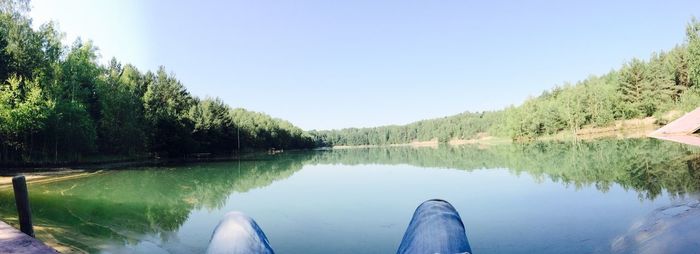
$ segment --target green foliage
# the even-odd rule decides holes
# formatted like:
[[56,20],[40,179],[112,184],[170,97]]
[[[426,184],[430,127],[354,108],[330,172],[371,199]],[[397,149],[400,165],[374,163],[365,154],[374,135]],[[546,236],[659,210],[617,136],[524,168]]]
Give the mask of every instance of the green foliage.
[[456,138],[461,138],[466,139],[476,137],[478,134],[486,132],[493,127],[495,130],[497,123],[503,120],[503,112],[467,112],[449,117],[421,121],[402,126],[387,126],[372,128],[351,128],[339,130],[325,131],[313,131],[310,133],[316,137],[318,145],[382,145],[404,143],[408,143],[414,141],[426,141],[436,139],[442,141],[446,141]]
[[26,15],[29,5],[26,0],[0,0],[0,131],[0,163],[53,162],[77,161],[86,155],[153,156],[186,156],[193,153],[226,154],[246,149],[285,149],[332,145],[383,145],[433,140],[444,142],[457,139],[472,139],[489,135],[528,140],[565,131],[575,133],[586,126],[607,126],[618,120],[661,115],[672,110],[688,111],[700,105],[700,32],[700,22],[693,18],[686,28],[686,42],[668,51],[652,55],[648,61],[634,59],[619,69],[600,76],[592,76],[575,84],[564,84],[527,100],[523,104],[496,111],[469,112],[447,117],[420,121],[406,125],[305,132],[286,121],[241,109],[231,109],[217,98],[200,99],[191,95],[180,81],[162,67],[155,72],[142,73],[131,65],[123,65],[113,59],[107,66],[99,65],[97,49],[91,42],[78,40],[69,48],[61,44],[61,34],[51,22],[34,29]]
[[[0,141],[0,146],[4,150],[10,149],[19,153],[23,158],[27,158],[30,154],[29,150],[35,134],[44,129],[46,120],[53,108],[54,104],[45,98],[42,90],[36,82],[23,82],[22,78],[13,75],[6,84],[0,85],[0,136],[4,137]],[[7,159],[8,155],[0,153],[0,160]]]
[[21,78],[14,76],[9,79],[7,84],[0,86],[0,119],[2,119],[3,129],[8,133],[16,133],[33,132],[44,128],[44,121],[47,117],[47,111],[51,110],[52,103],[47,101],[44,97],[42,90],[36,82],[32,82],[24,83]]
[[196,104],[194,99],[180,82],[172,76],[167,73],[161,65],[154,79],[149,85],[144,95],[144,104],[145,118],[149,127],[150,139],[149,148],[156,153],[165,153],[169,156],[181,156],[189,153],[193,151],[194,141],[191,135],[191,131],[194,127],[194,123],[187,116],[189,109]]
[[[123,65],[113,58],[106,67],[98,63],[98,49],[90,41],[84,42],[79,39],[69,48],[61,44],[61,35],[52,23],[43,24],[37,29],[32,28],[31,19],[25,17],[30,3],[24,0],[0,0],[0,164],[12,164],[80,161],[86,155],[142,156],[147,155],[177,157],[198,153],[231,154],[239,149],[308,148],[314,145],[309,135],[287,122],[254,112],[242,111],[235,115],[220,99],[199,99],[189,94],[183,84],[161,66],[156,73],[142,73],[133,66]],[[253,125],[238,129],[233,116],[246,120],[240,121]]]
[[284,120],[273,118],[263,113],[252,112],[239,108],[228,111],[230,116],[237,127],[236,131],[240,138],[240,145],[243,149],[244,147],[255,148],[270,148],[285,149],[297,147],[304,147],[308,148],[316,146],[312,137],[299,128]]
[[385,126],[373,128],[353,128],[340,130],[312,132],[320,145],[384,145],[436,139],[443,142],[454,139],[468,139],[483,135],[509,137],[518,140],[531,140],[546,135],[550,135],[565,131],[575,134],[583,127],[597,127],[611,125],[617,120],[656,116],[658,117],[673,110],[688,111],[700,106],[700,29],[700,23],[694,17],[688,25],[686,31],[687,39],[685,44],[677,46],[669,51],[652,54],[648,61],[633,59],[618,69],[601,76],[592,76],[573,85],[565,84],[544,92],[539,96],[527,99],[522,105],[516,107],[512,106],[503,110],[479,113],[466,113],[438,119],[426,120],[402,126]]
[[100,151],[107,154],[127,154],[132,155],[144,152],[146,148],[145,143],[142,141],[146,139],[146,129],[144,117],[144,106],[141,100],[144,79],[135,67],[128,65],[123,67],[113,58],[103,77],[104,79],[97,88],[97,93],[100,111],[100,118],[98,122],[98,146]]
[[[51,133],[54,139],[55,153],[62,153],[60,156],[64,159],[75,160],[80,159],[82,154],[93,152],[95,149],[96,133],[94,121],[90,116],[86,107],[82,104],[78,102],[65,101],[57,102],[56,111],[52,119],[48,122],[53,124]],[[54,153],[54,160],[60,155]]]
[[689,23],[686,28],[687,57],[688,65],[688,74],[691,85],[696,85],[700,84],[700,23],[694,16]]
[[[206,98],[198,103],[190,109],[190,118],[194,123],[194,130],[193,135],[198,144],[198,152],[212,151],[217,152],[229,152],[237,149],[237,131],[232,118],[229,114],[230,108],[219,99]],[[206,150],[201,149],[206,148]]]

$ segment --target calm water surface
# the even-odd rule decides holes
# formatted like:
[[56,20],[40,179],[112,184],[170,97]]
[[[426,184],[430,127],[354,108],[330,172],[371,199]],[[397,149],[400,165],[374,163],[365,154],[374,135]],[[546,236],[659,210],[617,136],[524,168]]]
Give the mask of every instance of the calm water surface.
[[[573,144],[563,143],[425,148],[381,148],[304,152],[291,152],[239,161],[154,168],[137,168],[99,173],[83,178],[29,186],[38,238],[71,246],[75,251],[114,253],[201,253],[205,251],[211,234],[219,219],[228,211],[241,210],[258,221],[278,253],[395,253],[415,207],[425,200],[438,197],[450,201],[462,215],[474,253],[609,253],[613,242],[660,207],[695,198],[694,193],[700,190],[699,151],[686,146],[643,139],[602,141]],[[0,195],[0,215],[4,221],[16,222],[11,190],[1,190]]]

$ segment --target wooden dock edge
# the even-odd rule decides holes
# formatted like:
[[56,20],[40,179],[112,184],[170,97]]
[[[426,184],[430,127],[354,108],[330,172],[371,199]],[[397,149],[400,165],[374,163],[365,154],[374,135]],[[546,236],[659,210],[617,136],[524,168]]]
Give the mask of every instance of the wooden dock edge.
[[693,134],[700,129],[700,106],[694,110],[671,122],[648,135],[649,137],[681,143],[700,147],[700,136]]
[[23,233],[4,222],[0,221],[0,253],[15,254],[52,254],[59,253],[58,251],[48,246],[39,240]]

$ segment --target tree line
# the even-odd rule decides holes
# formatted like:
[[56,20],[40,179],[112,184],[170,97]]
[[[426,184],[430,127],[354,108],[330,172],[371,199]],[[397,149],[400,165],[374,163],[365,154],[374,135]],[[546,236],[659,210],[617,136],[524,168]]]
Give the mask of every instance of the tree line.
[[304,164],[313,165],[325,164],[360,165],[372,164],[395,165],[410,165],[428,168],[448,168],[469,171],[488,169],[507,169],[514,175],[527,174],[539,181],[549,180],[576,188],[593,187],[605,193],[616,184],[625,189],[637,192],[639,198],[652,200],[664,194],[680,197],[700,191],[700,159],[697,155],[700,148],[652,139],[605,139],[596,141],[568,142],[539,141],[494,145],[485,147],[476,145],[454,146],[445,146],[438,148],[389,147],[346,149],[335,149],[319,153]]
[[129,156],[183,157],[195,153],[229,154],[244,149],[275,149],[308,148],[315,145],[312,137],[291,123],[260,113],[231,108],[218,98],[199,98],[189,93],[183,84],[163,67],[155,71],[142,72],[132,65],[119,63],[115,58],[105,65],[98,63],[98,49],[89,41],[76,40],[71,46],[62,45],[62,35],[53,23],[42,24],[38,29],[32,28],[32,20],[26,15],[29,10],[29,1],[1,0],[0,5],[0,165],[7,164],[83,161],[90,157]]
[[415,141],[426,141],[436,139],[443,142],[453,139],[466,139],[474,137],[480,133],[498,131],[497,123],[505,121],[505,114],[501,111],[495,111],[493,112],[476,112],[478,113],[467,112],[452,116],[436,119],[424,120],[404,125],[395,125],[370,128],[350,128],[338,130],[310,131],[320,145],[326,146],[341,145],[382,145],[408,143]]
[[664,115],[673,111],[686,112],[700,106],[700,22],[692,17],[686,28],[686,38],[684,42],[670,50],[653,53],[648,60],[634,59],[626,63],[620,68],[600,76],[592,76],[575,84],[567,83],[543,92],[540,96],[527,99],[522,105],[508,107],[498,111],[469,112],[437,119],[425,120],[401,126],[385,126],[370,128],[352,128],[337,130],[313,132],[319,144],[328,146],[339,145],[379,145],[405,143],[438,139],[443,142],[454,139],[468,139],[487,134],[491,136],[511,138],[515,140],[528,140],[565,131],[574,133],[585,126],[601,127],[613,124],[615,121],[647,117],[654,117],[664,123]]
[[97,48],[89,41],[76,40],[70,47],[61,43],[62,35],[53,23],[45,23],[35,30],[26,14],[29,9],[27,0],[0,0],[0,164],[84,161],[88,158],[149,156],[164,157],[181,157],[199,153],[225,154],[248,149],[283,149],[341,145],[382,145],[434,140],[444,142],[455,139],[468,139],[484,135],[528,140],[565,131],[575,133],[584,126],[608,126],[619,120],[653,116],[660,120],[668,111],[688,111],[700,105],[700,23],[693,17],[686,27],[686,41],[670,50],[652,54],[648,60],[633,59],[620,68],[600,76],[592,76],[575,84],[565,83],[527,100],[521,105],[494,111],[470,112],[403,125],[306,132],[286,121],[260,113],[231,108],[218,98],[198,98],[190,94],[182,83],[162,66],[156,71],[142,72],[132,65],[121,63],[115,59],[104,65],[98,63]]

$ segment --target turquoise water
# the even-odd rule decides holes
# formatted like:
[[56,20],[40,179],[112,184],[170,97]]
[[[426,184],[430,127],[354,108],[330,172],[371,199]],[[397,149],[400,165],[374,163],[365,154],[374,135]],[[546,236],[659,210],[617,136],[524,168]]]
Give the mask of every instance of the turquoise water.
[[[463,218],[474,253],[609,253],[613,242],[659,207],[693,198],[700,187],[698,150],[686,146],[646,139],[634,140],[614,140],[572,144],[563,143],[425,148],[397,147],[298,152],[288,152],[246,160],[152,168],[133,168],[99,173],[83,178],[29,186],[38,238],[72,247],[74,251],[114,253],[201,253],[205,251],[211,234],[219,219],[228,211],[239,210],[253,217],[263,229],[277,253],[392,253],[396,250],[414,210],[422,201],[433,198],[446,199],[455,206]],[[14,208],[10,190],[0,191],[0,217],[13,222]]]

